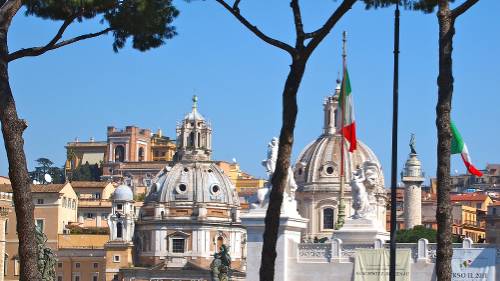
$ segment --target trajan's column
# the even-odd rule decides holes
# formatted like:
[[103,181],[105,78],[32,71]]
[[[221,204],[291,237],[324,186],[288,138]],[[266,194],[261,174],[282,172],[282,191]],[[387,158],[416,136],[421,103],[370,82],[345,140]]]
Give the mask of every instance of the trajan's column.
[[409,229],[422,224],[421,215],[422,215],[421,208],[421,186],[424,181],[424,177],[421,166],[421,163],[415,148],[415,136],[412,134],[410,142],[410,148],[411,150],[407,161],[401,175],[405,187],[404,198],[404,216],[405,228]]

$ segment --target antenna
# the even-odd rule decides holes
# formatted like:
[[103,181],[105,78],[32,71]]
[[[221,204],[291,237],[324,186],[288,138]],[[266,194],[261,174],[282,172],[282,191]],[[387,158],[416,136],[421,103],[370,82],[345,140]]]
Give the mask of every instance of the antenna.
[[44,178],[47,183],[51,183],[52,181],[53,180],[51,175],[50,174],[46,174],[45,173]]

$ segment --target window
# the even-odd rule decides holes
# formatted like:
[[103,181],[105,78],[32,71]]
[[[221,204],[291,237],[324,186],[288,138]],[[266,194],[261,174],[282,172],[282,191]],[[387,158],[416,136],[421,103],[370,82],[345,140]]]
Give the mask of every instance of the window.
[[113,258],[113,262],[117,263],[120,262],[120,255],[114,255]]
[[20,262],[19,258],[15,258],[14,261],[14,275],[17,276],[20,274]]
[[63,263],[59,262],[58,264],[58,268],[62,268],[63,267]]
[[481,205],[483,204],[480,203],[476,203],[476,207],[477,209],[481,209]]
[[9,233],[8,232],[8,226],[9,220],[7,219],[6,218],[4,228],[5,234]]
[[4,268],[4,275],[7,275],[7,270],[9,257],[6,253],[4,256],[4,266],[3,264]]
[[66,208],[67,204],[67,201],[65,197],[63,197],[63,203],[62,204],[63,208]]
[[175,253],[184,253],[185,251],[185,239],[183,238],[173,238],[172,241],[172,252]]
[[145,159],[144,154],[144,148],[142,147],[140,147],[138,151],[138,161],[140,161],[141,162],[145,160],[144,157]]
[[97,269],[99,266],[99,264],[97,263],[93,263],[93,268]]
[[122,238],[123,236],[123,227],[121,222],[118,222],[116,225],[117,230],[117,234],[116,237],[118,238]]
[[122,210],[123,209],[123,205],[121,204],[117,204],[117,210]]
[[124,162],[125,158],[125,150],[123,146],[121,145],[117,145],[115,149],[115,162]]
[[38,230],[38,231],[43,233],[44,229],[44,220],[42,219],[37,219],[36,222],[36,226]]
[[107,220],[107,219],[109,215],[108,213],[102,213],[101,216],[103,220]]
[[334,229],[334,212],[333,208],[327,208],[323,209],[323,229]]
[[76,281],[80,281],[80,276],[79,275],[75,275],[73,280]]
[[60,274],[57,278],[57,281],[63,281],[63,278]]
[[101,199],[101,193],[100,192],[96,192],[94,195],[94,199]]
[[86,213],[86,218],[91,219],[95,218],[94,217],[94,214],[92,213]]
[[37,204],[40,205],[44,204],[44,199],[40,198],[38,199],[37,200]]
[[97,275],[93,275],[92,280],[94,281],[98,281],[98,276]]
[[76,262],[78,263],[75,263],[75,268],[80,268],[81,264],[80,266],[80,263]]

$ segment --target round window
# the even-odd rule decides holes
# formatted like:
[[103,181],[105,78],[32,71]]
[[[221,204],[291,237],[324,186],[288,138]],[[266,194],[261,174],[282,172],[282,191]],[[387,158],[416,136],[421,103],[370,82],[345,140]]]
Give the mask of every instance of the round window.
[[188,168],[184,168],[183,170],[184,172],[188,172],[189,171]]
[[302,175],[303,171],[302,168],[299,168],[298,171],[298,175]]
[[334,168],[330,166],[329,165],[326,169],[326,173],[329,175],[330,175],[334,173]]
[[217,185],[212,185],[210,190],[212,194],[218,194],[220,191],[220,187]]
[[176,189],[177,193],[182,194],[187,192],[187,185],[183,183],[182,183],[178,185]]

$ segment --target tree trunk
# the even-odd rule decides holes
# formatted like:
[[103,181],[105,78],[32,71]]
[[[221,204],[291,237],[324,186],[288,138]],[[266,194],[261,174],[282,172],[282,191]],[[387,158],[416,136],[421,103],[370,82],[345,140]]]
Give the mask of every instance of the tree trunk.
[[436,216],[438,228],[437,233],[436,273],[438,281],[451,281],[452,236],[452,218],[450,198],[450,164],[451,144],[452,136],[450,126],[450,117],[453,88],[452,63],[452,42],[454,34],[454,19],[448,6],[448,1],[440,0],[438,13],[439,31],[439,74],[437,83],[438,85],[438,102],[436,108],[436,124],[438,137],[437,152],[437,205]]
[[283,199],[283,193],[287,184],[288,170],[290,166],[290,162],[294,137],[294,130],[298,109],[296,97],[305,70],[306,58],[298,56],[300,58],[294,58],[285,85],[282,98],[283,105],[282,120],[282,126],[280,134],[278,154],[275,171],[271,180],[272,186],[270,194],[270,198],[265,220],[265,229],[263,237],[264,241],[262,251],[262,255],[260,271],[260,281],[274,281],[276,253],[276,246],[278,235],[280,219],[280,212]]
[[9,165],[9,175],[12,185],[17,224],[17,230],[19,242],[19,255],[21,268],[20,277],[21,281],[41,280],[38,270],[37,259],[37,246],[35,238],[34,207],[33,204],[29,177],[27,168],[26,159],[23,146],[24,142],[22,135],[27,126],[26,122],[18,118],[14,100],[9,83],[7,55],[8,55],[7,34],[7,30],[0,30],[0,119],[2,127],[2,132]]

